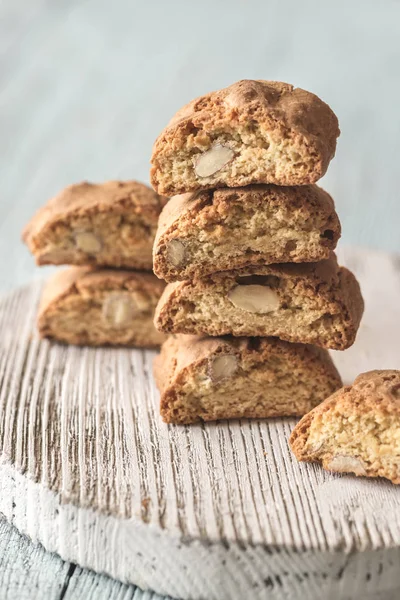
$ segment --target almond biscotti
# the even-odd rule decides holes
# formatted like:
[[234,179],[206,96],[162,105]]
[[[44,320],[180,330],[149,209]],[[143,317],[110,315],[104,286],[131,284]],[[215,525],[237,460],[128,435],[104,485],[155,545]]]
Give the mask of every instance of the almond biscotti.
[[297,460],[321,463],[326,470],[347,473],[353,473],[359,476],[384,477],[400,485],[400,371],[394,370],[369,371],[357,377],[352,386],[346,386],[335,393],[301,419],[293,431],[289,441]]
[[155,358],[154,373],[161,395],[160,409],[163,420],[169,423],[189,423],[219,419],[280,417],[302,415],[316,405],[341,386],[340,377],[327,351],[303,344],[292,344],[273,338],[204,338],[196,336],[177,335],[169,338],[162,346],[161,354]]
[[254,185],[235,189],[226,188],[174,196],[166,205],[161,214],[154,249],[154,271],[157,276],[169,282],[179,280],[198,278],[217,272],[236,269],[254,265],[289,262],[314,262],[328,258],[335,247],[341,232],[340,223],[331,197],[317,185],[279,187],[272,185]]
[[164,283],[157,279],[153,274],[133,271],[120,271],[103,269],[95,270],[83,267],[73,267],[58,272],[50,279],[44,289],[38,313],[38,329],[41,336],[70,344],[85,345],[124,345],[142,347],[158,347],[166,337],[154,329],[153,320],[155,307],[164,287]]
[[194,100],[179,110],[155,142],[152,157],[151,183],[157,192],[168,196],[203,189],[222,187],[238,187],[256,183],[271,183],[279,185],[302,185],[316,182],[325,172],[335,153],[337,137],[340,133],[336,116],[329,107],[314,94],[283,82],[242,80],[222,90],[207,94]]
[[339,267],[334,256],[327,260],[316,263],[288,264],[251,267],[240,270],[214,274],[200,280],[169,283],[166,288],[156,309],[155,324],[158,330],[168,333],[204,334],[214,336],[230,334],[236,336],[275,336],[287,341],[313,344],[330,349],[345,350],[354,342],[363,311],[363,301],[358,282],[352,273],[343,267]]
[[163,200],[147,186],[135,181],[110,181],[102,184],[83,183],[67,187],[57,196],[49,201],[33,218],[23,231],[23,239],[35,257],[37,264],[65,264],[107,266],[152,270],[152,248]]

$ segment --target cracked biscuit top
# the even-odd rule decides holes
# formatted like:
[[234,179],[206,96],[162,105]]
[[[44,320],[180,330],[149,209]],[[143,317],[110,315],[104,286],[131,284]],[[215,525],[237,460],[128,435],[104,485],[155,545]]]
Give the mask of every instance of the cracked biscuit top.
[[237,187],[257,183],[273,183],[279,185],[301,185],[314,183],[324,175],[335,153],[337,137],[340,133],[337,119],[330,107],[312,93],[282,82],[242,80],[224,89],[201,96],[180,109],[154,143],[152,158],[151,181],[155,191],[169,196],[186,192],[217,187]]
[[156,309],[155,324],[158,329],[167,333],[197,334],[215,336],[227,335],[242,336],[275,336],[286,341],[312,344],[329,349],[345,350],[354,343],[364,308],[360,287],[355,277],[348,269],[339,266],[333,254],[330,259],[314,263],[296,263],[254,266],[215,274],[197,280],[169,283],[165,289]]
[[64,264],[107,266],[152,270],[152,246],[163,201],[154,191],[144,184],[134,181],[110,181],[102,184],[96,184],[85,182],[69,186],[39,210],[23,231],[23,239],[39,264]]
[[256,265],[290,262],[315,262],[329,258],[342,232],[332,197],[316,185],[281,187],[261,184],[232,189],[228,188],[201,191],[175,196],[166,205],[161,213],[153,253],[153,266],[155,274],[166,281],[171,281],[200,278],[213,273]]
[[165,284],[150,273],[109,269],[95,269],[91,267],[71,267],[57,272],[49,279],[44,288],[38,312],[38,328],[40,336],[70,344],[95,346],[102,345],[122,345],[142,347],[158,347],[166,337],[155,330],[153,323],[154,310]]
[[217,337],[213,338],[185,335],[177,335],[168,337],[154,363],[154,375],[161,394],[160,412],[165,422],[190,423],[201,420],[237,418],[263,418],[302,415],[319,403],[341,386],[341,380],[328,352],[313,346],[285,342],[275,338],[251,338]]

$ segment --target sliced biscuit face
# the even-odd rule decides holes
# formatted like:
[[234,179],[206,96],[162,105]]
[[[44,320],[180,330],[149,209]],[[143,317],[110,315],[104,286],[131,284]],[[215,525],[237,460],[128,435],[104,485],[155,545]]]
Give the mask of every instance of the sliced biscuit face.
[[166,337],[154,328],[153,321],[155,307],[164,287],[163,282],[159,281],[153,274],[130,271],[100,269],[96,270],[82,267],[73,267],[57,273],[49,281],[44,289],[38,317],[38,329],[41,336],[70,344],[95,346],[102,345],[123,345],[141,347],[158,347]]
[[39,265],[50,264],[66,264],[121,267],[148,270],[152,270],[152,248],[162,205],[162,199],[146,185],[133,181],[111,181],[101,184],[83,183],[70,186],[48,202],[32,219],[23,232],[23,238]]
[[290,440],[291,447],[297,459],[301,461],[319,462],[327,470],[342,473],[352,473],[358,476],[384,477],[396,484],[400,484],[400,371],[393,370],[370,371],[357,377],[353,385],[342,388],[302,418],[293,431]]
[[208,189],[220,187],[238,187],[256,183],[271,183],[279,185],[302,185],[314,183],[325,173],[336,148],[336,140],[339,135],[338,121],[331,109],[314,94],[282,82],[242,80],[222,90],[207,94],[194,100],[180,110],[157,139],[153,147],[151,178],[153,187],[160,193],[170,196],[200,189]]
[[338,265],[333,257],[328,260],[315,263],[274,265],[247,268],[213,275],[199,280],[172,283],[167,286],[158,305],[155,316],[155,324],[158,329],[167,333],[179,333],[218,336],[222,335],[245,336],[274,336],[290,342],[308,343],[330,349],[344,350],[354,342],[363,311],[363,301],[357,280],[351,272]]
[[189,423],[219,419],[280,417],[302,415],[323,400],[341,386],[341,380],[327,351],[301,344],[290,344],[274,338],[212,338],[179,335],[171,337],[163,344],[161,354],[156,357],[154,365],[155,378],[161,394],[160,412],[163,420],[169,423]]
[[242,268],[249,266],[289,262],[315,262],[329,258],[340,236],[340,225],[331,196],[315,185],[288,187],[279,187],[272,185],[254,185],[235,189],[226,188],[176,196],[168,202],[161,213],[154,248],[154,271],[157,276],[169,282],[204,277],[212,273]]

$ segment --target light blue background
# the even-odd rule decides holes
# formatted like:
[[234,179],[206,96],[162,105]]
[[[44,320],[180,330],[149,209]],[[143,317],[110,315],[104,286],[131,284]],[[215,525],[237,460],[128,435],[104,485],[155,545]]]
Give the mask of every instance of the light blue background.
[[147,181],[152,142],[176,110],[193,97],[244,78],[281,79],[313,91],[329,103],[338,115],[342,131],[336,156],[322,184],[333,196],[343,223],[343,242],[400,251],[399,227],[400,223],[400,2],[395,0],[334,0],[251,1],[217,0],[190,1],[70,0],[1,0],[0,5],[0,243],[0,289],[38,276],[30,256],[19,240],[20,229],[38,207],[67,184],[85,179],[98,181],[114,178],[135,178]]

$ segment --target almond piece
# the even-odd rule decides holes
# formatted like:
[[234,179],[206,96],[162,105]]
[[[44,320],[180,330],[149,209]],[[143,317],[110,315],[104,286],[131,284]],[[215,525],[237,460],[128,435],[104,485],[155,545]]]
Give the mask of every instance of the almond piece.
[[353,456],[340,455],[336,455],[331,458],[324,466],[329,470],[346,473],[354,473],[357,475],[363,476],[367,475],[364,465],[362,460]]
[[324,447],[325,441],[326,440],[322,440],[311,444],[307,443],[305,450],[307,456],[311,456],[317,454]]
[[151,307],[150,299],[149,299],[148,295],[143,292],[139,290],[133,290],[130,294],[134,308],[135,308],[135,312],[138,311],[143,313],[148,311]]
[[105,299],[103,303],[103,311],[102,309],[103,318],[106,324],[111,327],[118,328],[123,327],[131,321],[135,312],[135,307],[130,294],[126,292],[111,292]]
[[239,308],[248,312],[259,314],[265,314],[277,310],[280,305],[279,297],[275,291],[268,287],[260,285],[238,285],[230,290],[228,294],[229,299],[235,307]]
[[194,165],[194,169],[197,176],[203,178],[212,176],[219,171],[231,161],[234,157],[234,151],[229,147],[217,144],[199,156],[196,160]]
[[182,265],[185,259],[185,247],[183,243],[178,239],[174,239],[168,242],[166,251],[167,255],[167,259],[169,263],[175,267],[178,267]]
[[198,196],[199,192],[195,191],[196,192],[187,192],[180,194],[175,195],[170,199],[179,199],[179,201],[184,202],[188,202],[193,200]]
[[102,243],[101,239],[92,232],[88,231],[79,231],[74,233],[74,241],[77,249],[89,254],[95,254],[101,251],[102,247]]
[[218,355],[211,360],[209,368],[209,374],[212,381],[216,383],[220,382],[224,379],[229,378],[235,373],[238,367],[238,362],[236,356],[232,354],[222,354]]

